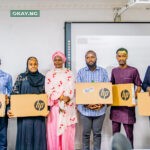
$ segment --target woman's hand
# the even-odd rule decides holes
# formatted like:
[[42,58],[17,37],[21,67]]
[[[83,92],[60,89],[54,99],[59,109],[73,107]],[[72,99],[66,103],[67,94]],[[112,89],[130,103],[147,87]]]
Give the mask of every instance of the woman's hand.
[[67,104],[70,100],[70,97],[62,95],[61,95],[59,99],[62,101],[63,101]]
[[12,110],[8,110],[7,113],[8,117],[11,118],[15,115],[10,111]]
[[67,103],[70,101],[70,97],[66,96],[64,96],[63,99],[64,102]]

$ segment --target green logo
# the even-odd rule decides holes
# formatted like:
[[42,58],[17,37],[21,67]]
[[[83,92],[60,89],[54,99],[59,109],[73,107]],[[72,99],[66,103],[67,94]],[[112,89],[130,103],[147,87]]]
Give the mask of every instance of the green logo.
[[10,17],[40,17],[40,10],[10,10]]

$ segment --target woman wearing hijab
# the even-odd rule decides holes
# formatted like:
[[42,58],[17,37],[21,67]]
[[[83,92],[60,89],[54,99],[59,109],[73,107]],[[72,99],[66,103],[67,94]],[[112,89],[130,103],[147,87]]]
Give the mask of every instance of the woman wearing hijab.
[[[17,133],[16,150],[46,150],[46,134],[45,117],[37,116],[39,117],[21,117],[17,118]],[[18,76],[13,88],[12,93],[13,94],[40,94],[45,92],[44,86],[45,78],[38,70],[38,62],[37,58],[33,57],[29,57],[27,61],[27,69],[25,73],[22,73]],[[8,116],[11,117],[12,114],[9,110]]]
[[50,150],[74,150],[75,127],[75,125],[76,121],[77,122],[76,112],[74,98],[74,87],[75,89],[74,78],[73,73],[69,69],[63,68],[63,64],[65,63],[66,59],[65,55],[59,51],[58,51],[53,54],[52,59],[55,67],[46,74],[45,85],[45,90],[48,95],[49,99],[49,101],[48,102],[51,110],[48,116],[47,123],[47,149]]

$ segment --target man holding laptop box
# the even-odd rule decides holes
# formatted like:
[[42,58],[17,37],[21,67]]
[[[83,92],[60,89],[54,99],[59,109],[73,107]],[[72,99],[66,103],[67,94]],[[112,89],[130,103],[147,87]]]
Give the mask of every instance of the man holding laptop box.
[[[116,84],[116,85],[113,86],[117,86],[117,84],[123,84],[121,85],[125,84],[128,86],[127,84],[130,83],[134,84],[134,86],[136,86],[135,94],[135,98],[137,98],[137,92],[138,94],[141,90],[141,81],[138,70],[135,68],[127,65],[126,62],[126,61],[128,57],[128,52],[125,48],[121,48],[117,50],[116,54],[116,58],[119,64],[119,67],[117,67],[112,70],[111,79],[112,84]],[[112,106],[111,109],[110,114],[110,118],[112,121],[112,126],[113,134],[120,132],[121,126],[121,124],[123,124],[126,134],[132,145],[133,148],[133,133],[134,123],[136,122],[135,113],[135,107],[121,106]],[[128,90],[125,90],[123,94],[122,92],[122,96],[125,101],[127,101],[128,95],[129,97]]]
[[[82,137],[82,150],[85,150],[90,149],[90,138],[91,130],[93,130],[93,140],[94,150],[99,150],[101,145],[101,132],[107,106],[99,103],[92,103],[93,99],[94,101],[94,96],[91,100],[91,103],[83,104],[79,102],[78,103],[78,110],[80,113],[81,120],[83,128]],[[88,50],[85,55],[85,59],[87,66],[79,70],[77,77],[77,84],[82,82],[93,84],[92,82],[107,82],[109,81],[107,71],[104,69],[96,65],[97,59],[96,53],[92,50]],[[103,97],[106,94],[101,94],[102,93],[107,93],[106,96],[107,98],[109,95],[107,89],[103,89],[100,93],[101,96]],[[84,92],[93,92],[95,89],[92,87],[84,90]],[[76,99],[78,99],[77,96]]]

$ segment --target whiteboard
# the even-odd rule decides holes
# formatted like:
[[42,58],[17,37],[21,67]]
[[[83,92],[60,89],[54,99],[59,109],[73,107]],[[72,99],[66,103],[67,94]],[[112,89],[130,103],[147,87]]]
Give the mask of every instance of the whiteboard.
[[142,80],[143,80],[146,69],[149,64],[150,48],[150,24],[148,23],[73,23],[71,27],[71,44],[72,44],[71,48],[72,56],[72,68],[76,74],[80,68],[81,68],[85,66],[85,62],[84,60],[86,51],[91,49],[95,51],[97,54],[97,64],[107,69],[110,77],[111,68],[118,66],[118,64],[116,60],[116,50],[121,47],[123,47],[127,49],[129,54],[127,62],[127,64],[135,67],[138,68]]

